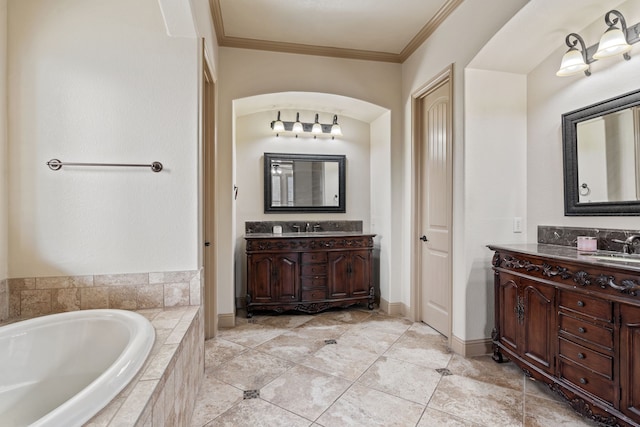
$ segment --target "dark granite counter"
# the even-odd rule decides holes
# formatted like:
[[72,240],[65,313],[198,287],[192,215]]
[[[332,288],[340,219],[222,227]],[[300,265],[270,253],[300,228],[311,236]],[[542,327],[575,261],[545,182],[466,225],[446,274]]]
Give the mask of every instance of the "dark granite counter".
[[579,251],[574,247],[545,244],[533,243],[531,244],[491,244],[486,246],[490,249],[496,251],[502,250],[521,253],[527,255],[540,256],[573,262],[577,261],[601,266],[604,264],[638,272],[640,273],[640,254],[625,255],[619,252],[605,251],[587,252]]
[[376,235],[372,233],[367,233],[360,231],[319,231],[315,232],[291,232],[279,234],[271,233],[249,233],[244,235],[245,239],[275,239],[284,238],[288,239],[293,238],[324,238],[351,237],[372,236]]

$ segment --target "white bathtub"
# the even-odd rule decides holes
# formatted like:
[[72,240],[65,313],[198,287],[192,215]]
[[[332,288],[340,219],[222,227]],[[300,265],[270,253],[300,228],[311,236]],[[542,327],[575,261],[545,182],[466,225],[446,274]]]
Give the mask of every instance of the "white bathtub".
[[3,427],[14,426],[81,426],[111,401],[130,381],[144,364],[155,339],[154,328],[147,319],[134,311],[106,310],[86,310],[57,314],[31,319],[0,327],[0,423]]

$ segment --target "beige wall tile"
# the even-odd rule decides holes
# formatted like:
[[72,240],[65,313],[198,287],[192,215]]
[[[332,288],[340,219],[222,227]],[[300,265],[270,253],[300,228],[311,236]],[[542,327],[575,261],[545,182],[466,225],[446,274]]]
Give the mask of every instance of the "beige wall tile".
[[94,287],[92,288],[83,288],[80,290],[81,294],[81,309],[100,309],[109,308],[109,288],[105,287]]
[[21,299],[21,290],[10,290],[9,293],[8,312],[9,318],[20,317]]
[[135,273],[133,274],[124,274],[102,275],[98,275],[94,276],[94,286],[119,286],[142,285],[149,284],[149,273]]
[[164,285],[164,303],[165,307],[182,306],[189,305],[189,301],[190,291],[189,283],[169,283]]
[[7,280],[1,280],[0,283],[0,321],[5,320],[9,317],[9,294]]
[[71,287],[70,277],[66,276],[57,276],[55,277],[39,277],[35,278],[36,289],[54,289],[67,288]]
[[94,286],[94,276],[90,275],[86,276],[72,276],[69,278],[72,287],[81,288]]
[[163,307],[164,301],[164,288],[162,284],[158,285],[143,285],[136,287],[137,295],[137,308],[140,309],[154,308]]
[[77,288],[71,288],[67,289],[52,289],[52,312],[66,312],[79,310],[81,306],[81,290]]
[[8,279],[8,286],[10,291],[14,290],[17,291],[28,289],[36,289],[35,278],[15,278],[13,279]]
[[52,303],[51,290],[23,290],[20,294],[20,316],[25,317],[38,316],[52,313]]
[[162,283],[189,282],[197,273],[197,271],[174,271],[172,272],[165,272],[149,273],[149,283],[157,284]]
[[137,294],[135,286],[115,286],[113,287],[109,287],[109,308],[117,309],[121,309],[134,310],[137,308]]

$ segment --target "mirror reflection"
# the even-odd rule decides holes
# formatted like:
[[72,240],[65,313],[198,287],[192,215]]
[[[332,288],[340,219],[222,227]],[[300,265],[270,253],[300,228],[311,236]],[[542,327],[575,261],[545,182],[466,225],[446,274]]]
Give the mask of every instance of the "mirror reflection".
[[590,119],[577,124],[577,143],[579,203],[630,201],[640,200],[639,170],[640,166],[639,133],[638,124],[640,111],[640,107],[633,107]]
[[345,156],[289,154],[277,153],[265,153],[264,157],[265,201],[265,212],[304,212],[308,211],[323,212],[345,212],[344,195],[344,172]]
[[640,90],[621,95],[566,113],[562,115],[562,133],[563,147],[565,216],[583,215],[596,215],[600,216],[613,215],[640,215]]

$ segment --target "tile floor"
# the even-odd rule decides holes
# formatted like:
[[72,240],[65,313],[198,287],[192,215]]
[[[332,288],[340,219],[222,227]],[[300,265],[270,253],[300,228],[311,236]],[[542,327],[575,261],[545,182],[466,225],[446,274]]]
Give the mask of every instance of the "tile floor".
[[256,315],[253,319],[237,318],[238,327],[219,331],[219,337],[205,342],[205,375],[193,416],[192,427],[213,426],[312,426],[316,427],[368,426],[415,426],[596,426],[575,413],[540,384],[527,379],[512,363],[497,365],[489,356],[467,359],[447,351],[446,339],[424,324],[359,308],[353,308],[315,314]]

